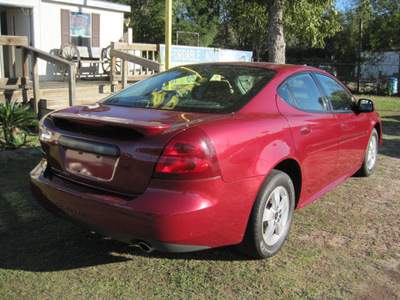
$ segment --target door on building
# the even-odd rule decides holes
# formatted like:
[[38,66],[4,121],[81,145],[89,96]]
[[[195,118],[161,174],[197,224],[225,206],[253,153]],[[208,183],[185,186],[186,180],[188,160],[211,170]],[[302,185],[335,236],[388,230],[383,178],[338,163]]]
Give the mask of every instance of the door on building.
[[[22,36],[27,36],[29,44],[32,45],[32,15],[33,9],[24,7],[0,6],[0,15],[1,35]],[[21,50],[17,49],[14,58],[9,48],[4,46],[0,53],[1,65],[0,72],[1,78],[9,78],[22,77],[21,60],[16,58],[21,57]]]

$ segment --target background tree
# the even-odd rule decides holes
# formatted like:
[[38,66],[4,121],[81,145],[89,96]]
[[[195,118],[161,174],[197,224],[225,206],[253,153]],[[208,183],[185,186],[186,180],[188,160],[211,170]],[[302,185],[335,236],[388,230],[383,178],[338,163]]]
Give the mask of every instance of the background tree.
[[285,63],[286,42],[284,37],[291,38],[296,37],[298,41],[311,47],[324,47],[324,38],[333,36],[335,32],[339,30],[340,26],[335,17],[334,0],[267,0],[269,17],[268,26],[268,60],[272,62]]
[[128,5],[131,7],[131,12],[124,15],[131,20],[129,25],[132,29],[134,42],[139,43],[150,43],[159,44],[165,42],[165,0],[111,0],[112,2],[116,2]]
[[[200,46],[222,45],[226,48],[239,48],[245,50],[253,50],[256,60],[264,59],[265,50],[268,46],[268,61],[285,63],[286,42],[284,37],[312,47],[323,47],[325,38],[330,36],[340,28],[333,12],[333,0],[199,0],[195,1],[185,0],[174,1],[173,12],[173,32],[179,31],[198,32],[200,36]],[[113,0],[113,1],[131,5],[131,25],[135,42],[156,43],[164,43],[165,0]],[[192,42],[180,38],[180,42],[187,44]]]
[[359,58],[359,25],[360,15],[354,11],[349,10],[347,11],[339,12],[337,16],[337,20],[341,25],[342,29],[333,36],[325,40],[326,46],[324,51],[327,58],[332,58],[336,65],[337,71],[340,76],[346,75],[347,78],[340,78],[345,81],[356,76],[355,70],[356,72],[355,64]]
[[[386,0],[351,0],[346,2],[346,6],[337,14],[337,20],[341,24],[342,30],[336,33],[333,37],[326,39],[327,46],[324,53],[335,56],[335,61],[337,64],[338,73],[354,79],[356,69],[355,64],[358,62],[363,63],[367,56],[359,54],[359,46],[361,40],[361,52],[366,53],[381,53],[388,50],[399,50],[400,46],[400,37],[398,33],[400,26],[400,1]],[[361,39],[359,39],[360,32],[359,29],[360,20],[362,24]],[[376,60],[375,62],[379,64],[379,56],[375,56]],[[369,59],[375,55],[368,55]]]
[[400,48],[400,37],[399,33],[400,23],[400,1],[396,0],[353,0],[348,2],[347,9],[343,12],[339,13],[338,19],[343,29],[334,36],[331,40],[330,48],[334,48],[336,53],[341,56],[344,61],[346,57],[352,61],[356,60],[354,52],[358,44],[358,38],[359,32],[358,23],[361,18],[362,22],[362,40],[363,50],[377,52],[381,52]]
[[312,48],[325,48],[325,39],[333,36],[343,28],[338,21],[338,14],[333,5],[334,1],[330,0],[321,1],[311,0],[297,0],[295,1],[288,1],[285,10],[284,29],[286,33],[286,37],[288,40],[295,38],[302,44]]
[[400,49],[400,36],[399,32],[400,26],[400,1],[396,0],[371,0],[371,19],[366,33],[370,41],[371,48],[375,51],[381,51],[391,49]]
[[[198,33],[200,38],[199,45],[206,47],[214,43],[214,39],[218,32],[219,26],[221,22],[220,16],[221,12],[220,6],[221,4],[219,0],[198,0],[194,1],[188,0],[179,0],[173,2],[173,13],[174,19],[173,30],[174,32],[179,31]],[[179,45],[197,45],[197,41],[193,39],[193,35],[188,34],[179,37]]]
[[367,29],[366,36],[369,38],[372,51],[377,52],[381,52],[389,50],[397,50],[399,58],[398,76],[398,82],[400,82],[400,36],[399,32],[400,26],[400,1],[396,0],[371,0],[371,9],[372,11],[371,20]]
[[[220,16],[222,12],[220,9],[222,0],[198,0],[194,1],[186,0],[173,1],[173,32],[179,31],[194,32],[199,33],[200,37],[200,46],[208,46],[212,44],[216,35],[217,35],[219,26],[221,22]],[[165,42],[165,0],[110,0],[131,6],[131,12],[124,16],[131,19],[129,26],[132,28],[134,42],[161,44]],[[183,35],[179,37],[179,44],[193,45],[196,43],[191,39],[192,35]],[[176,42],[174,34],[172,43]]]
[[[255,61],[260,61],[262,56],[266,51],[267,43],[266,36],[268,31],[267,27],[268,15],[266,6],[257,3],[253,3],[243,0],[230,0],[225,3],[224,8],[224,17],[222,26],[224,35],[218,35],[214,41],[214,45],[223,45],[224,48],[230,48],[246,50],[252,50]],[[224,43],[228,39],[231,44]]]

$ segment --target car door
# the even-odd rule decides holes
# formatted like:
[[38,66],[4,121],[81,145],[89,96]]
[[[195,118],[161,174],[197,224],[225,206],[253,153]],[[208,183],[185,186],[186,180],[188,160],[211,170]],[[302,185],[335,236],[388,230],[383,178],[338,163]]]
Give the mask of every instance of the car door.
[[307,201],[300,206],[305,205],[323,193],[327,186],[335,180],[336,176],[336,167],[338,147],[338,124],[335,117],[330,111],[326,102],[314,79],[310,73],[306,72],[291,77],[284,82],[278,89],[277,105],[280,111],[288,121],[296,148],[302,164],[302,193],[301,198]]
[[349,93],[345,87],[333,78],[327,75],[316,72],[315,76],[322,88],[331,105],[333,113],[337,121],[339,129],[339,137],[338,160],[337,166],[340,176],[351,175],[356,171],[359,165],[364,158],[366,146],[369,138],[368,134],[370,114],[356,114],[355,109],[357,103],[353,96]]

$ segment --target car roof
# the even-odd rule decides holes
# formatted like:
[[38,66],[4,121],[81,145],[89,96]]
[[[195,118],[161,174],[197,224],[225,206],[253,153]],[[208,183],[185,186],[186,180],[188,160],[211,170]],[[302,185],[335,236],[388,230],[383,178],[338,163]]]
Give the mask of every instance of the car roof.
[[[320,69],[308,66],[302,65],[283,64],[264,62],[217,62],[213,63],[202,63],[203,65],[218,66],[243,66],[250,67],[265,68],[277,71],[279,73],[288,73],[286,72],[292,73],[304,71],[316,71],[324,73],[326,73],[325,71]],[[197,65],[195,64],[191,64],[187,66],[193,65]]]

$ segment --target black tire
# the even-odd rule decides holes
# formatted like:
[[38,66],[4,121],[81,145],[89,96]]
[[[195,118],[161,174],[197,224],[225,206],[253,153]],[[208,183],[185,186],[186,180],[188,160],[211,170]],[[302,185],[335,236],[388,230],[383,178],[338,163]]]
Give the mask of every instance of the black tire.
[[295,191],[293,183],[290,177],[284,172],[277,170],[272,170],[259,192],[255,201],[249,220],[243,242],[238,247],[240,251],[255,258],[267,258],[272,256],[280,250],[284,243],[288,235],[293,219],[293,215],[295,203]]
[[363,163],[361,167],[356,174],[357,176],[366,177],[370,176],[373,172],[375,168],[377,158],[379,141],[377,130],[374,128],[371,133],[368,143]]

